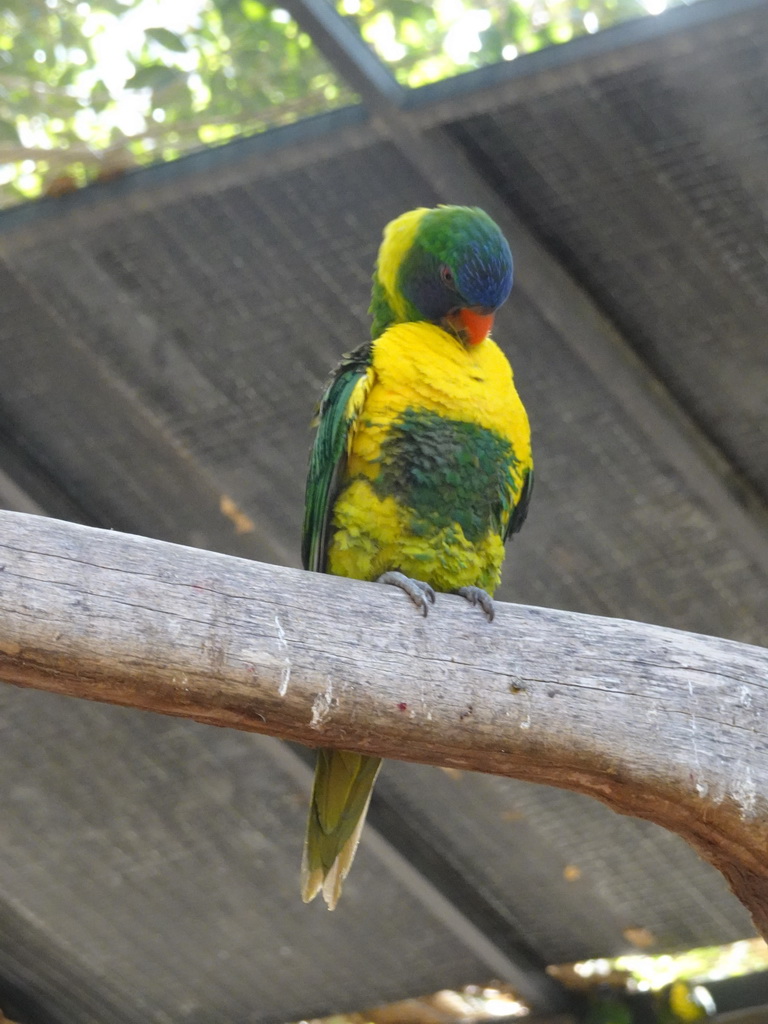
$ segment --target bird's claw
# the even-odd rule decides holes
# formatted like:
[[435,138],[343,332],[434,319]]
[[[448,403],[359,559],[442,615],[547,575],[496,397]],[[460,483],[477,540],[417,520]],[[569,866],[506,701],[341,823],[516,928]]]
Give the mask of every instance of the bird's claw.
[[423,581],[409,577],[398,571],[388,571],[379,576],[376,582],[397,586],[405,592],[426,618],[428,612],[429,604],[435,604],[435,593],[432,587]]
[[475,606],[479,605],[487,617],[488,621],[493,621],[495,613],[493,601],[491,597],[486,591],[479,587],[473,585],[461,587],[456,590],[456,594],[463,597]]

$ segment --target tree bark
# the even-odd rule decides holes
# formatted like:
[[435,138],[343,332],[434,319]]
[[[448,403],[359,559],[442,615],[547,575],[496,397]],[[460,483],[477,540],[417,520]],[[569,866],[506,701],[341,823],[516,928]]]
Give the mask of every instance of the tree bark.
[[768,939],[768,736],[764,728],[768,706],[768,650],[644,624],[524,606],[498,605],[494,623],[462,599],[442,594],[426,619],[394,588],[260,564],[215,553],[0,510],[0,679],[9,683],[274,735],[312,746],[338,747],[387,757],[500,774],[575,790],[598,798],[617,811],[646,818],[680,834],[721,871],[752,914],[758,930]]

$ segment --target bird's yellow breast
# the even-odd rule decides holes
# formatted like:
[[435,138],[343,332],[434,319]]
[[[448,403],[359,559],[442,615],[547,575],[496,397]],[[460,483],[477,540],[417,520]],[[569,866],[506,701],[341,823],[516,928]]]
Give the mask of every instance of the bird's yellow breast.
[[374,380],[350,443],[349,475],[374,475],[382,441],[393,422],[408,408],[423,409],[451,419],[474,423],[510,441],[524,467],[530,463],[530,433],[527,415],[515,388],[510,363],[491,338],[470,349],[436,325],[425,323],[407,323],[393,326],[374,342],[373,361]]
[[351,397],[357,416],[350,437],[345,476],[334,509],[327,567],[335,574],[371,579],[393,567],[445,591],[474,583],[492,591],[498,582],[503,553],[503,530],[531,461],[528,419],[515,388],[510,364],[492,339],[470,349],[438,327],[427,323],[404,323],[389,328],[373,343],[372,372],[364,383],[366,394]]

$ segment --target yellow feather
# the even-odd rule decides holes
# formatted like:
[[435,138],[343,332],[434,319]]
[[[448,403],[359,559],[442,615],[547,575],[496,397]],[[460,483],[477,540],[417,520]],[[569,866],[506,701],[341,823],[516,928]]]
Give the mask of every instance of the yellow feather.
[[372,365],[356,384],[351,393],[344,411],[344,416],[351,424],[347,437],[347,454],[351,450],[357,427],[358,416],[364,406],[369,393],[375,379],[375,372]]
[[397,278],[400,267],[416,236],[420,222],[426,214],[430,212],[428,208],[418,208],[402,215],[388,224],[384,231],[383,239],[379,252],[377,266],[378,277],[385,290],[389,303],[397,317],[402,320],[406,318],[406,309],[404,300],[397,286]]

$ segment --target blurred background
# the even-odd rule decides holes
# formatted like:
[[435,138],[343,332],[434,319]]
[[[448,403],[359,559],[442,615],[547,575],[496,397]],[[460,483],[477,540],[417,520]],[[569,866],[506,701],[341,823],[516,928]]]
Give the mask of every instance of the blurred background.
[[[367,338],[370,276],[383,225],[409,207],[446,202],[483,205],[507,233],[516,261],[516,286],[494,332],[511,360],[532,421],[538,484],[528,524],[510,548],[500,599],[633,619],[765,645],[768,641],[768,348],[766,344],[768,172],[768,0],[502,0],[489,4],[298,0],[276,6],[249,0],[6,0],[0,12],[0,506],[297,566],[310,417],[325,377],[340,355]],[[264,738],[7,687],[0,692],[3,827],[0,831],[0,1008],[18,1022],[276,1024],[349,1011],[384,1024],[509,1018],[517,1013],[574,1021],[595,1010],[582,993],[600,979],[623,997],[628,977],[636,1022],[666,1019],[651,995],[678,975],[708,983],[724,1021],[768,1020],[763,946],[723,879],[675,836],[572,793],[486,776],[388,762],[376,790],[363,843],[337,912],[299,901],[298,871],[310,776],[308,754]],[[736,942],[723,955],[700,954],[680,968],[666,954]],[[613,959],[640,952],[657,958],[644,966]],[[416,999],[444,989],[443,1002]]]

